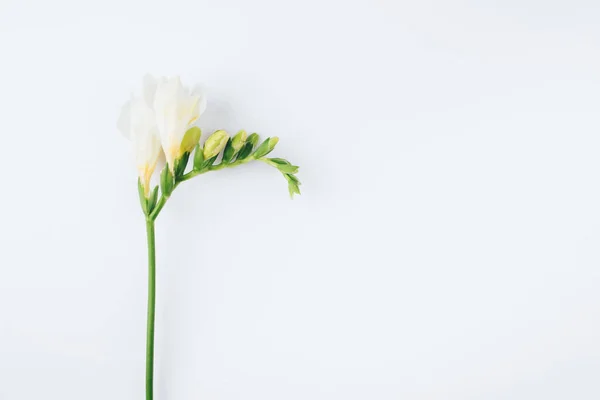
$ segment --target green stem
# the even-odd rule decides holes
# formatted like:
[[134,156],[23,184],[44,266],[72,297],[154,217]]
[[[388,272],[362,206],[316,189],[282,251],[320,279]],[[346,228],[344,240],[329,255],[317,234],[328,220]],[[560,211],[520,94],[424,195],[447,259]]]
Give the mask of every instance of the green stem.
[[[146,400],[153,400],[153,382],[154,360],[154,338],[155,328],[156,274],[155,243],[155,227],[154,222],[160,212],[166,203],[169,197],[162,195],[150,215],[146,215],[147,242],[148,252],[148,293],[147,326],[146,359]],[[207,172],[214,171],[236,166],[247,163],[256,159],[249,157],[243,160],[240,160],[229,163],[222,163],[214,165],[202,170],[193,170],[178,178],[173,190],[182,182]],[[257,160],[267,162],[266,158],[262,157]]]
[[159,199],[157,204],[154,208],[152,212],[147,218],[153,221],[156,219],[159,213],[166,203],[168,199],[168,197],[163,195],[161,195],[160,199]]
[[147,322],[146,360],[146,400],[153,400],[153,378],[154,356],[154,342],[155,320],[155,298],[156,280],[155,239],[154,220],[148,217],[146,221],[148,254],[148,299]]
[[220,163],[216,165],[213,165],[205,169],[201,170],[193,170],[182,176],[177,180],[180,182],[185,181],[190,179],[201,174],[211,171],[215,171],[227,168],[235,167],[239,165],[247,163],[256,159],[249,157],[243,160],[240,160],[229,163]]
[[[247,163],[256,159],[249,157],[248,158],[230,163],[222,163],[214,165],[202,170],[193,170],[179,177],[176,182],[173,191],[182,182],[193,178],[197,176],[211,171],[215,171],[227,168],[235,167],[239,165]],[[153,210],[148,218],[154,221],[166,203],[169,197],[167,196],[161,196]],[[265,162],[266,160],[264,157],[256,160]]]

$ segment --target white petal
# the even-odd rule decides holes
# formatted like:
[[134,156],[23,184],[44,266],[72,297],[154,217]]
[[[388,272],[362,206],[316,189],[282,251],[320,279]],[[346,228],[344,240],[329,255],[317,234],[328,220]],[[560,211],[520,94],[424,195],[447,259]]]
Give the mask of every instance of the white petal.
[[207,104],[207,100],[204,89],[199,85],[195,85],[191,90],[191,94],[195,96],[198,96],[199,100],[199,101],[198,108],[199,106],[198,116],[202,115],[206,109]]
[[171,104],[178,99],[181,86],[179,80],[169,79],[161,82],[158,82],[154,98],[154,109],[157,110],[166,108],[170,104]]
[[117,127],[126,138],[130,139],[130,131],[131,109],[131,101],[127,101],[122,108],[117,123]]
[[161,147],[159,153],[156,165],[156,170],[158,171],[162,171],[166,164],[166,159]]
[[141,136],[148,136],[150,132],[156,129],[156,124],[154,112],[146,103],[144,99],[140,98],[135,98],[130,103],[130,129],[134,138]]
[[207,105],[207,101],[206,96],[202,93],[201,95],[200,93],[199,107],[199,111],[198,115],[201,116],[204,112],[206,109]]
[[151,186],[153,187],[160,184],[160,173],[164,168],[166,164],[166,162],[164,154],[162,150],[163,149],[160,149],[158,158],[154,172],[152,175],[151,182]]
[[157,84],[157,80],[150,74],[146,74],[143,79],[143,96],[146,102],[149,107],[153,107]]
[[168,81],[172,84],[178,87],[179,88],[183,87],[181,80],[179,76],[174,76],[168,79]]
[[154,99],[153,106],[156,117],[156,121],[162,146],[168,163],[172,167],[174,159],[180,155],[180,145],[185,133],[196,121],[200,114],[206,108],[206,102],[203,96],[192,94],[188,88],[183,86],[179,77],[175,76],[158,82]]

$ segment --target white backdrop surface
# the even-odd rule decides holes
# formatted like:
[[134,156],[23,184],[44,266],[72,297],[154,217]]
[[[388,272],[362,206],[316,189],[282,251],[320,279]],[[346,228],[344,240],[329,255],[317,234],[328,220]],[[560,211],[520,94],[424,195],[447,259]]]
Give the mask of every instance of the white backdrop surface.
[[183,82],[204,84],[209,105],[199,124],[205,132],[220,128],[282,138],[275,153],[300,165],[303,195],[290,202],[284,181],[274,169],[255,164],[205,175],[180,186],[157,221],[158,273],[156,400],[209,399],[213,400],[574,399],[600,399],[600,116],[600,5],[592,1],[277,1],[1,1],[0,9],[0,399],[143,400],[146,287],[145,225],[137,202],[136,177],[128,144],[115,129],[118,112],[145,73],[182,76]]

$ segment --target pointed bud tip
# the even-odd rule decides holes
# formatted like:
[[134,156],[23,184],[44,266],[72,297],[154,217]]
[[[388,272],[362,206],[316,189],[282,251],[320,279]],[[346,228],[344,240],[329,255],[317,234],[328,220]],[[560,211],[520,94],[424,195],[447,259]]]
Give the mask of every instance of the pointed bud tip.
[[240,150],[244,145],[248,137],[248,136],[245,130],[240,130],[232,139],[231,145],[236,152]]
[[248,142],[252,144],[252,146],[256,145],[259,139],[259,135],[255,133],[253,133],[247,138],[247,142]]
[[199,141],[201,136],[201,128],[194,126],[187,130],[183,138],[181,143],[180,148],[181,153],[191,152]]

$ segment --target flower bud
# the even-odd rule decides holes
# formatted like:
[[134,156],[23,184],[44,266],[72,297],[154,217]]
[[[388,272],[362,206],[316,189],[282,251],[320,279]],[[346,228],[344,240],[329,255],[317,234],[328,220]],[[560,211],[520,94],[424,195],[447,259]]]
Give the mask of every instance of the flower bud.
[[253,149],[253,145],[249,140],[242,148],[238,154],[236,160],[240,161],[244,160],[249,156]]
[[206,140],[204,144],[203,154],[205,159],[209,159],[216,156],[221,152],[227,143],[229,139],[229,135],[223,130],[217,130],[210,136]]
[[280,139],[276,136],[269,139],[269,146],[268,144],[269,151],[272,151],[278,142],[279,140]]
[[201,128],[194,126],[187,130],[182,140],[180,147],[182,154],[187,152],[191,152],[199,141],[201,136]]
[[169,197],[174,187],[174,178],[171,172],[170,166],[167,164],[161,173],[160,178],[160,186],[163,196]]
[[194,169],[199,170],[201,167],[204,161],[204,156],[203,151],[199,143],[195,148],[194,153],[193,165]]
[[296,174],[298,171],[299,167],[291,164],[290,162],[284,159],[280,158],[267,158],[266,157],[265,162],[272,166],[276,168],[281,172],[287,174]]
[[299,187],[301,183],[300,182],[293,174],[284,174],[285,179],[288,181],[288,190],[291,198],[293,199],[294,195],[296,194],[301,195]]
[[255,133],[253,133],[248,137],[247,142],[252,144],[252,146],[254,146],[258,143],[259,137],[259,135]]
[[253,158],[256,159],[263,157],[272,151],[277,143],[278,143],[279,139],[278,137],[274,137],[272,138],[268,138],[261,143],[262,144],[258,147],[253,155]]
[[244,130],[240,130],[232,139],[231,145],[234,150],[234,153],[237,153],[242,148],[245,143],[247,139],[247,134]]

